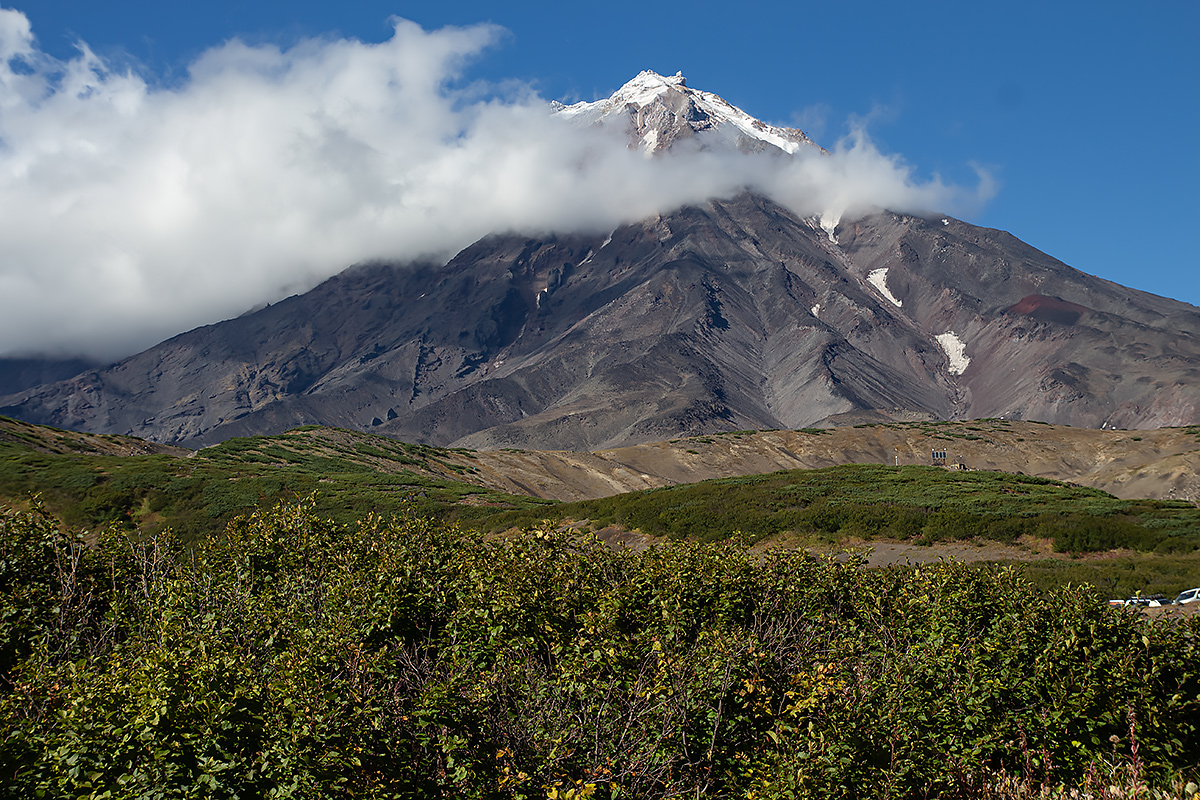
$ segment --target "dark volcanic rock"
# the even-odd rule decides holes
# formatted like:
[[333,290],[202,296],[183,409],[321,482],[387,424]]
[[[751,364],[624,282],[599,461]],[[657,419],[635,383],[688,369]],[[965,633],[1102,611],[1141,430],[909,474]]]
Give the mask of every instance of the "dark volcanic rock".
[[1149,427],[1200,422],[1200,310],[1079,273],[1005,233],[958,222],[881,213],[838,228],[836,242],[819,226],[759,197],[747,194],[622,227],[609,236],[487,237],[442,266],[359,265],[308,292],[240,318],[191,331],[107,368],[3,398],[0,412],[36,422],[194,445],[312,423],[371,430],[410,440],[481,447],[592,449],[729,429],[806,427],[833,418],[962,418],[1008,416],[1087,426]]
[[17,393],[42,384],[63,380],[98,366],[95,362],[77,358],[63,359],[21,358],[0,358],[0,396]]

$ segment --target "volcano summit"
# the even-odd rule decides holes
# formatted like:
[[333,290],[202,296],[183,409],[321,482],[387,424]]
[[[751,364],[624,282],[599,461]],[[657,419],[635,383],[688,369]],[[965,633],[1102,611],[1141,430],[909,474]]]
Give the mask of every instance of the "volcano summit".
[[778,128],[759,121],[715,95],[688,87],[682,73],[667,78],[651,71],[643,71],[609,98],[592,103],[582,102],[567,106],[557,103],[552,106],[558,114],[584,124],[622,125],[627,131],[633,147],[637,147],[649,154],[664,152],[682,140],[709,147],[733,147],[744,152],[761,151],[769,147],[792,155],[802,147],[821,149],[802,131],[792,128]]

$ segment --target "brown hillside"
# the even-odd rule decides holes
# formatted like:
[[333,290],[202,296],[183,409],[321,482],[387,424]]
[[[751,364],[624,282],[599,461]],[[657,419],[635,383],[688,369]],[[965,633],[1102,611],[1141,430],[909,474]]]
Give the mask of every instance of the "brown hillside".
[[967,468],[1018,472],[1095,487],[1124,498],[1177,499],[1200,502],[1200,428],[1168,428],[1138,431],[1085,429],[1028,422],[994,420],[940,423],[928,422],[890,423],[822,430],[725,433],[585,453],[562,451],[482,451],[456,457],[480,471],[468,479],[506,491],[562,500],[593,498],[629,491],[714,478],[852,463],[929,464],[932,450],[945,450],[951,464],[963,463]]

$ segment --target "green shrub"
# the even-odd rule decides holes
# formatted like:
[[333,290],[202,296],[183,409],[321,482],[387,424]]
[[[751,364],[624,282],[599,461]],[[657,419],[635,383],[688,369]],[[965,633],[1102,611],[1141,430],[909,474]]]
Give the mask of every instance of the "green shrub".
[[[545,526],[500,539],[422,519],[369,517],[345,526],[318,515],[312,500],[239,519],[191,554],[169,537],[130,542],[110,530],[89,550],[40,511],[0,516],[0,602],[8,620],[0,684],[2,797],[392,797],[541,798],[553,792],[595,797],[859,797],[866,787],[883,796],[950,796],[977,793],[981,775],[1016,774],[1031,782],[1079,784],[1091,770],[1124,760],[1160,787],[1194,764],[1200,748],[1200,673],[1196,641],[1200,621],[1158,626],[1099,604],[1088,590],[1035,588],[1018,570],[940,565],[864,571],[856,560],[817,559],[798,551],[748,552],[745,541],[664,544],[641,553],[611,550],[593,539]],[[1137,724],[1138,761],[1130,753],[1130,723]]]

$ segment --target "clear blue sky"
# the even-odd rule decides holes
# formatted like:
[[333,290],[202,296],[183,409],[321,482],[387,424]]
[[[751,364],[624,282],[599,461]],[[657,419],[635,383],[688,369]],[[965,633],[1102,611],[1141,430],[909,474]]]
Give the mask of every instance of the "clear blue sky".
[[388,2],[369,0],[347,3],[207,0],[203,3],[36,0],[6,4],[27,14],[42,50],[66,59],[80,38],[106,59],[130,62],[153,83],[185,80],[187,65],[203,51],[232,37],[287,46],[301,38],[330,35],[379,42],[391,36],[390,15],[399,15],[429,29],[491,21],[509,32],[468,67],[468,78],[527,82],[545,99],[590,100],[607,95],[643,68],[687,75],[690,85],[717,93],[766,122],[803,126],[818,142],[829,145],[845,132],[850,116],[868,116],[870,134],[883,151],[901,155],[924,178],[936,173],[955,183],[975,184],[974,162],[998,178],[999,192],[970,222],[1003,229],[1079,269],[1140,289],[1200,304],[1200,258],[1197,253],[1200,170],[1200,1],[1172,0],[1027,3],[913,2],[574,3]]

